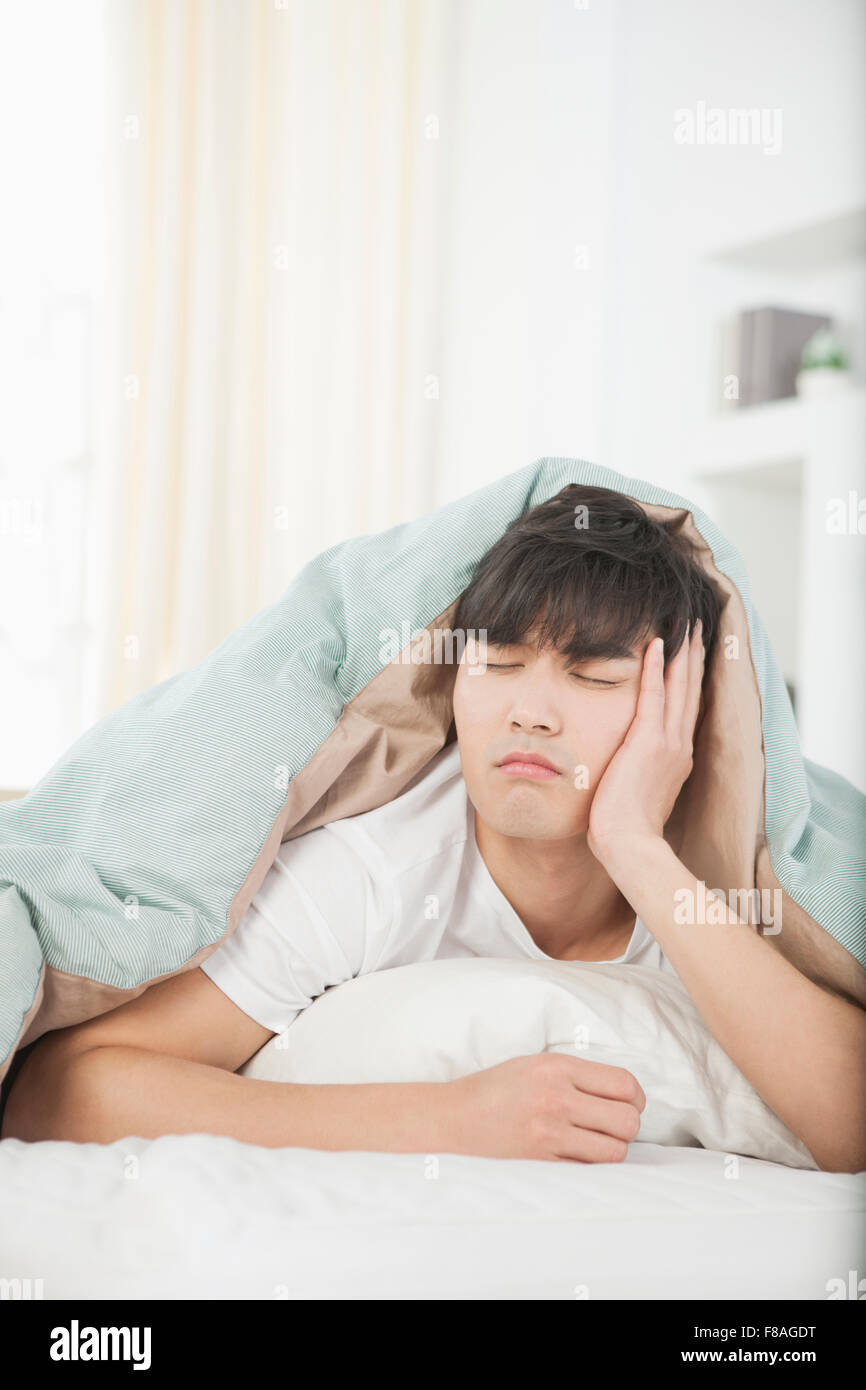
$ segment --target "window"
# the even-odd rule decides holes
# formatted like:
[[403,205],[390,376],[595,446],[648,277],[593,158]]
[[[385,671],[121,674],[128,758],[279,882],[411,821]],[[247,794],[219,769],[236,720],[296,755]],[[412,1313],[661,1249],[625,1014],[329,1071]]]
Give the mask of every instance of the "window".
[[94,423],[94,328],[100,292],[103,227],[103,0],[40,0],[39,6],[5,5],[0,22],[0,124],[5,208],[0,229],[0,691],[0,789],[29,789],[84,729],[84,675],[94,635],[88,615],[88,539],[91,523],[90,479]]

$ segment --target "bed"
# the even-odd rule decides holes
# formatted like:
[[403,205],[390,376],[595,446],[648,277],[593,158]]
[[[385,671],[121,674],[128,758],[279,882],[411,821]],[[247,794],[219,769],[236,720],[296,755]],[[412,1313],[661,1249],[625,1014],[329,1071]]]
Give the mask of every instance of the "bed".
[[216,1136],[189,1135],[100,1145],[0,1142],[0,1277],[39,1278],[44,1299],[594,1299],[784,1299],[825,1300],[849,1288],[849,1270],[862,1270],[866,1231],[866,1175],[810,1172],[742,1157],[733,1177],[730,1156],[704,1149],[634,1143],[625,1163],[607,1165],[420,1155],[263,1148]]
[[639,1137],[622,1163],[500,1159],[461,1154],[401,1154],[264,1147],[206,1134],[123,1139],[109,1145],[0,1141],[0,1277],[39,1278],[45,1299],[825,1299],[849,1295],[849,1272],[862,1269],[866,1230],[866,1174],[818,1172],[810,1153],[763,1102],[711,1035],[679,980],[649,967],[477,958],[434,960],[363,975],[326,990],[281,1037],[275,1034],[239,1071],[260,1082],[321,1084],[418,1079],[443,1082],[533,1051],[570,1052],[576,1032],[590,1039],[582,1055],[631,1070],[647,1095]]
[[[573,483],[624,491],[652,517],[679,525],[723,595],[724,643],[705,672],[705,710],[695,738],[694,764],[664,834],[701,882],[780,894],[786,926],[772,945],[816,982],[866,1006],[866,801],[851,782],[804,759],[784,679],[750,595],[743,559],[710,519],[683,497],[579,459],[545,458],[411,523],[333,546],[303,569],[281,597],[230,635],[199,664],[138,695],[89,729],[26,796],[0,806],[0,1083],[22,1051],[44,1034],[101,1015],[164,979],[203,964],[243,918],[285,840],[392,801],[454,737],[451,699],[455,668],[422,656],[445,633],[476,562],[516,517]],[[711,1101],[702,1106],[639,1070],[654,1051],[630,1039],[631,1066],[658,1109],[622,1164],[590,1165],[459,1156],[272,1150],[209,1135],[130,1138],[108,1146],[0,1141],[0,1280],[40,1279],[44,1298],[357,1298],[828,1299],[857,1286],[863,1266],[865,1174],[831,1174],[809,1167],[764,1117],[756,1129],[739,1123],[752,1101],[734,1086],[744,1109],[731,1130],[717,1073]],[[400,1050],[382,1046],[374,1079],[390,1079],[381,1070]],[[321,1014],[326,994],[290,1030]],[[623,1056],[609,1038],[602,1060]]]

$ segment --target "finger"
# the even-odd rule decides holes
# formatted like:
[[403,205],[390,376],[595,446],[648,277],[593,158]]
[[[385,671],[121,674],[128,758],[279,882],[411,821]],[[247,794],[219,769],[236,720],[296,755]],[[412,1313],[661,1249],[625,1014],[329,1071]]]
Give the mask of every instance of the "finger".
[[627,1156],[628,1149],[627,1142],[611,1136],[573,1126],[565,1126],[563,1135],[555,1145],[555,1158],[573,1162],[596,1163],[622,1162]]
[[665,700],[663,639],[655,638],[649,644],[644,655],[641,682],[635,716],[635,723],[642,728],[654,728],[663,729]]
[[573,1085],[582,1092],[609,1099],[628,1102],[641,1110],[646,1106],[646,1095],[634,1074],[625,1068],[580,1057],[569,1057],[569,1070]]
[[669,662],[665,678],[666,691],[665,710],[665,732],[672,739],[679,739],[683,722],[683,714],[689,687],[689,664],[690,648],[689,631],[688,624],[681,645],[674,658]]
[[640,1113],[636,1105],[623,1101],[607,1099],[591,1094],[579,1094],[567,1112],[567,1119],[580,1128],[606,1134],[630,1143],[636,1138],[640,1125]]
[[702,624],[698,619],[691,644],[688,668],[688,691],[684,705],[681,729],[683,741],[691,748],[699,710],[705,665],[705,654],[703,641]]

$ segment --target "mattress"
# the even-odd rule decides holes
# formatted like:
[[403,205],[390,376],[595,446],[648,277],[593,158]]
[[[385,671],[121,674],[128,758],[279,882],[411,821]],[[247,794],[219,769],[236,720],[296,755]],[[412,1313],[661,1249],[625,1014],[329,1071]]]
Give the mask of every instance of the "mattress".
[[633,1143],[625,1163],[607,1165],[436,1155],[264,1148],[217,1136],[202,1134],[119,1140],[109,1145],[4,1140],[0,1145],[0,1278],[40,1279],[43,1299],[640,1300],[826,1299],[863,1264],[866,1235],[866,1175],[807,1171],[704,1149]]

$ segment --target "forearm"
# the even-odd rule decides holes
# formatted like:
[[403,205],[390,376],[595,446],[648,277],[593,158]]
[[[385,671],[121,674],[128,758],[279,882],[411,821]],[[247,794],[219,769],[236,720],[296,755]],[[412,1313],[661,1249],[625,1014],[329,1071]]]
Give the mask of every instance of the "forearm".
[[672,964],[713,1036],[774,1112],[802,1140],[820,1167],[836,1171],[866,1170],[866,1012],[816,985],[780,954],[747,923],[735,919],[723,924],[678,922],[675,918],[676,891],[687,888],[697,899],[698,881],[663,840],[634,844],[611,856],[605,866]]
[[127,1136],[154,1138],[164,1134],[205,1133],[224,1135],[258,1145],[403,1152],[447,1152],[455,1115],[455,1093],[448,1083],[381,1083],[361,1085],[307,1085],[256,1080],[207,1065],[132,1047],[108,1046],[85,1050],[62,1060],[46,1058],[41,1068],[24,1066],[9,1097],[2,1135],[28,1141],[49,1140],[108,1143]]

